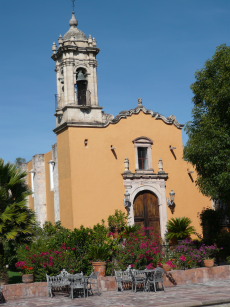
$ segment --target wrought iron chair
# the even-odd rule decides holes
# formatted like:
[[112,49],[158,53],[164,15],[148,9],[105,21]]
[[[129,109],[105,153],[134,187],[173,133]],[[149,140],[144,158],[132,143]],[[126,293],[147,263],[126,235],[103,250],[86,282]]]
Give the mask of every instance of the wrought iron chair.
[[46,274],[47,281],[48,287],[49,296],[53,297],[54,296],[53,292],[68,291],[70,286],[70,281],[68,277],[71,275],[64,269],[63,269],[59,275],[54,276],[50,276]]
[[5,300],[3,294],[2,290],[3,292],[3,287],[0,286],[0,304],[6,303],[5,302]]
[[151,290],[151,286],[153,286],[154,292],[156,292],[156,290],[160,288],[160,284],[161,285],[161,289],[165,291],[164,286],[164,282],[163,277],[165,273],[165,270],[159,267],[158,266],[150,275],[147,280],[146,288],[149,292]]
[[146,286],[147,278],[146,274],[144,270],[131,270],[131,271],[133,282],[134,291],[137,292],[137,287],[140,286],[139,288],[142,287],[144,291],[146,290]]
[[131,284],[132,286],[132,291],[133,289],[133,279],[130,270],[124,271],[120,271],[122,270],[116,271],[115,269],[115,276],[117,284],[117,291],[119,291],[119,289],[123,292],[126,287],[127,289],[127,285]]
[[85,298],[87,296],[88,298],[87,282],[82,272],[77,274],[71,275],[68,277],[70,281],[70,295],[73,300],[74,296],[74,290],[77,290],[78,292],[82,292]]
[[88,278],[87,279],[87,289],[89,293],[93,295],[95,291],[99,296],[101,293],[99,287],[99,282],[98,278],[99,274],[98,272],[92,272]]

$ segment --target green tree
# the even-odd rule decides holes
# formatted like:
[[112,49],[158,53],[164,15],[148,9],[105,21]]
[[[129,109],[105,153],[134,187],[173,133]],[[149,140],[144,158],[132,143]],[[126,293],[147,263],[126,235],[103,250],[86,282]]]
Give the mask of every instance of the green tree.
[[30,239],[33,233],[35,224],[35,217],[34,212],[27,207],[26,202],[26,198],[30,193],[29,189],[25,182],[25,178],[26,174],[16,167],[16,165],[9,163],[4,163],[4,161],[0,158],[0,258],[4,260],[4,245],[7,243],[11,244],[15,244],[19,243],[26,242]]
[[17,159],[16,157],[15,164],[17,167],[21,167],[22,164],[26,163],[26,159],[24,158],[18,157]]
[[194,93],[193,102],[194,102],[193,115],[193,120],[187,124],[186,128],[189,138],[184,150],[184,157],[194,165],[197,171],[198,175],[197,183],[202,193],[214,199],[219,199],[227,203],[230,201],[230,111],[230,46],[222,45],[217,48],[213,58],[206,62],[204,68],[197,72],[195,76],[196,80],[191,87]]

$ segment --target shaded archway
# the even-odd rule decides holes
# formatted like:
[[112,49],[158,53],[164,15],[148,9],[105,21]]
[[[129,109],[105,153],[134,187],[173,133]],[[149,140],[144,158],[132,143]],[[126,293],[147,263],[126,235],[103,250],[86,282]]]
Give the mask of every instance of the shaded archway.
[[136,195],[136,196],[134,200],[134,220],[135,224],[141,225],[141,226],[146,228],[150,227],[153,228],[154,233],[159,235],[160,236],[161,235],[160,226],[160,222],[159,205],[157,196],[153,193],[149,191],[145,190],[140,192]]

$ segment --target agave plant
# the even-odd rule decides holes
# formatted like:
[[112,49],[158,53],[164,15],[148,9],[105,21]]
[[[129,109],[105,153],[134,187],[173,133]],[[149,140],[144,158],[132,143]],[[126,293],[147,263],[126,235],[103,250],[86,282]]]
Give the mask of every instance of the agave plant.
[[174,243],[177,243],[179,239],[180,240],[183,240],[191,236],[191,235],[196,233],[195,229],[192,225],[191,227],[191,220],[187,217],[183,217],[179,218],[173,218],[167,222],[166,228],[167,226],[166,239]]

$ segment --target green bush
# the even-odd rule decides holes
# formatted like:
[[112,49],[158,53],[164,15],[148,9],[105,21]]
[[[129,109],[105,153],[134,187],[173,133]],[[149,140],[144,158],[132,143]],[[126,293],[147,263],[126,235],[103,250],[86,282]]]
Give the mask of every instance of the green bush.
[[124,228],[127,224],[128,218],[127,213],[125,213],[120,210],[115,210],[115,212],[114,214],[109,216],[108,219],[108,224],[111,231],[115,231],[116,229],[120,231],[124,229]]
[[172,242],[173,243],[177,243],[179,239],[180,240],[185,240],[185,239],[190,237],[193,234],[195,234],[195,229],[192,225],[191,227],[191,220],[187,217],[183,217],[179,218],[173,218],[167,222],[166,229],[167,227],[166,238],[166,239]]
[[216,210],[209,208],[204,208],[200,214],[200,216],[201,224],[203,232],[203,237],[205,241],[206,242],[210,244],[216,241],[217,237],[221,230],[221,217],[222,215],[220,210]]

